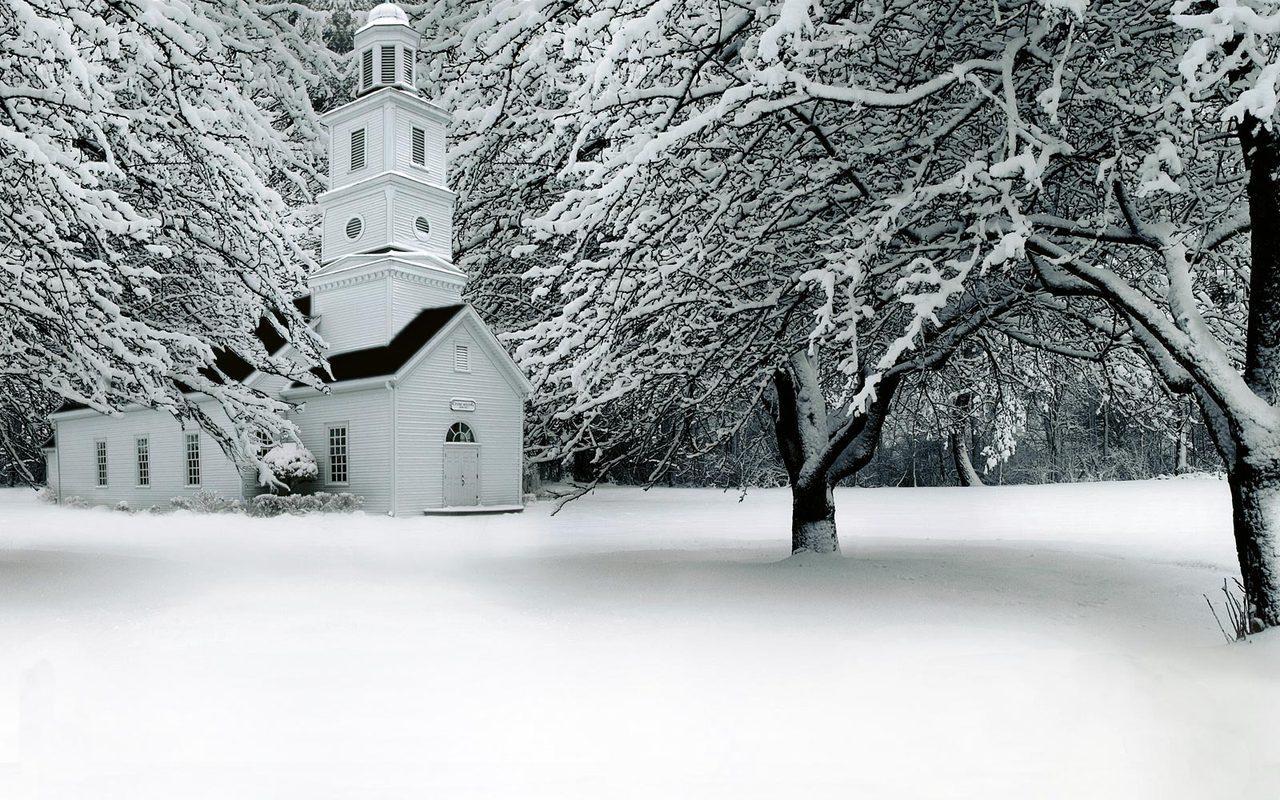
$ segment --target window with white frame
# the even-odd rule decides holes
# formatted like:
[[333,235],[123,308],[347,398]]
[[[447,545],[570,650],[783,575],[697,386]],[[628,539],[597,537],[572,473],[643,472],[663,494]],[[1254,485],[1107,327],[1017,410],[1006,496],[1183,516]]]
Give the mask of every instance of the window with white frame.
[[201,480],[200,433],[186,433],[185,438],[185,444],[186,486],[200,486]]
[[467,423],[458,421],[452,424],[446,433],[446,442],[460,444],[472,444],[476,442],[476,438],[473,430]]
[[138,437],[136,440],[136,457],[137,485],[141,487],[150,487],[149,439],[146,437]]
[[328,449],[329,483],[336,484],[345,484],[349,482],[348,459],[348,428],[346,423],[330,425],[328,429]]
[[107,443],[103,440],[97,440],[95,446],[96,485],[99,487],[106,487],[108,483]]
[[454,369],[458,372],[471,372],[469,356],[469,345],[459,343],[454,345]]

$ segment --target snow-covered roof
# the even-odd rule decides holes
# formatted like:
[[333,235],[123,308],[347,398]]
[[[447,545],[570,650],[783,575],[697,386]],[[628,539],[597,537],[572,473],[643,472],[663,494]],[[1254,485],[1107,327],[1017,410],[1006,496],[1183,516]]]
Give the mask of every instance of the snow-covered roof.
[[365,25],[360,28],[361,31],[377,25],[409,25],[409,18],[405,11],[394,3],[383,3],[370,10]]

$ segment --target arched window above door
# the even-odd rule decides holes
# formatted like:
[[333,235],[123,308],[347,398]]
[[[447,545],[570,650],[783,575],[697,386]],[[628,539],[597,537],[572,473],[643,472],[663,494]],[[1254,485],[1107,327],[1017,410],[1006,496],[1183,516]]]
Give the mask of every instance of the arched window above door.
[[463,422],[455,422],[449,429],[446,436],[446,443],[473,443],[476,441],[474,433],[471,427]]

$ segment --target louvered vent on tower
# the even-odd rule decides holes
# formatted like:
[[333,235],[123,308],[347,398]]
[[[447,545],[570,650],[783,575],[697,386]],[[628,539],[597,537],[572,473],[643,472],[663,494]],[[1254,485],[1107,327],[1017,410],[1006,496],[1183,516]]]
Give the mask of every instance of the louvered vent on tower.
[[425,167],[426,163],[425,156],[426,147],[425,138],[425,131],[421,128],[414,127],[412,130],[412,160],[414,164]]
[[381,57],[380,82],[389,85],[395,83],[396,77],[396,48],[393,46],[381,46]]
[[365,164],[365,145],[366,133],[363,127],[352,132],[351,137],[350,171],[356,171],[364,168]]

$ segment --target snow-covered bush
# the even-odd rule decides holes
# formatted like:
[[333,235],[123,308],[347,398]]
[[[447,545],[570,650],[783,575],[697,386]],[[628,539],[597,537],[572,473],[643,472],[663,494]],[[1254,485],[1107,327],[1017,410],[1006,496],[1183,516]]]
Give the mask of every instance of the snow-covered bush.
[[253,498],[248,509],[250,515],[260,517],[272,517],[287,513],[297,515],[312,513],[351,513],[360,509],[363,504],[363,497],[347,493],[336,494],[321,492],[309,495],[278,495],[264,494]]
[[62,505],[73,508],[88,508],[92,506],[92,503],[84,498],[79,496],[72,496],[65,499],[62,503]]
[[122,500],[115,504],[114,509],[117,511],[129,513],[133,511],[128,502],[124,500]]
[[303,445],[292,442],[284,442],[273,447],[264,455],[264,460],[277,480],[286,485],[291,493],[300,484],[317,479],[318,467],[314,455]]
[[49,486],[45,486],[37,491],[37,497],[40,502],[51,504],[57,504],[59,499],[57,490]]
[[241,512],[245,510],[245,504],[240,499],[229,499],[221,496],[211,491],[203,489],[188,497],[174,497],[170,499],[170,505],[173,509],[191,511],[199,513],[226,513]]

